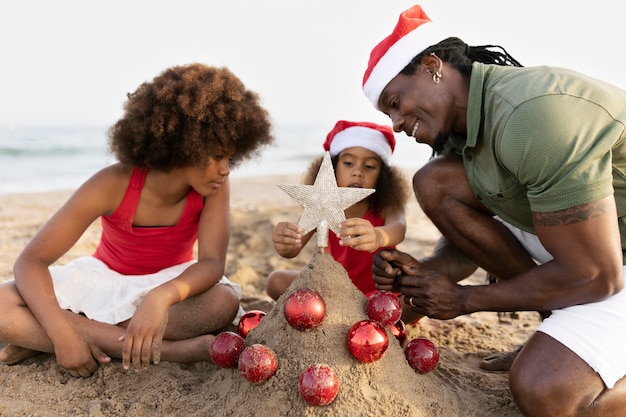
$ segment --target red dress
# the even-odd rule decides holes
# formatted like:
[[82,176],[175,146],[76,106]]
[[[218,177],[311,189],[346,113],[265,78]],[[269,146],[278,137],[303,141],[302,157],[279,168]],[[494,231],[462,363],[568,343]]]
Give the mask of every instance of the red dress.
[[[367,296],[372,292],[377,291],[373,278],[372,266],[373,262],[373,258],[376,252],[361,251],[348,247],[340,246],[339,241],[334,232],[329,231],[329,237],[328,246],[326,250],[331,256],[345,268],[351,280],[358,289]],[[375,227],[384,225],[384,220],[381,214],[368,210],[363,217],[367,220]]]
[[204,205],[203,197],[193,189],[187,194],[185,207],[181,217],[176,225],[160,227],[134,227],[133,222],[140,195],[148,170],[134,168],[125,194],[118,208],[109,216],[101,216],[102,234],[100,242],[93,256],[103,262],[111,269],[125,275],[143,275],[157,272],[165,268],[193,260],[193,249],[198,233],[199,218]]

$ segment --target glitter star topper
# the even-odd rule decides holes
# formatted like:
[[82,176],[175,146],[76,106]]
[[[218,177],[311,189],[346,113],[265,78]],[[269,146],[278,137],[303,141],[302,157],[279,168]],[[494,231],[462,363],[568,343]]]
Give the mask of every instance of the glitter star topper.
[[313,185],[283,184],[277,184],[281,189],[304,207],[298,225],[302,230],[303,235],[317,228],[317,242],[320,249],[328,246],[328,233],[329,229],[339,234],[339,225],[346,220],[344,210],[375,192],[375,189],[346,187],[338,187],[332,165],[330,154],[326,151],[320,168]]

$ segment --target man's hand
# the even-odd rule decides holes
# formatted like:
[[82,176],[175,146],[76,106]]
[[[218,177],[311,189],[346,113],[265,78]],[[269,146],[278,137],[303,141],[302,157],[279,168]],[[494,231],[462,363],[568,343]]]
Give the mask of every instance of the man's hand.
[[397,277],[403,273],[403,268],[408,267],[419,267],[420,263],[413,257],[406,253],[394,249],[392,250],[382,250],[374,256],[373,263],[373,278],[378,289],[390,291],[399,292],[396,281]]
[[411,307],[413,311],[419,314],[438,319],[450,319],[466,313],[463,309],[464,301],[464,294],[463,287],[455,283],[451,282],[449,278],[438,273],[420,268],[406,267],[404,273],[398,276],[396,280],[396,286],[401,294],[404,296],[404,302]]

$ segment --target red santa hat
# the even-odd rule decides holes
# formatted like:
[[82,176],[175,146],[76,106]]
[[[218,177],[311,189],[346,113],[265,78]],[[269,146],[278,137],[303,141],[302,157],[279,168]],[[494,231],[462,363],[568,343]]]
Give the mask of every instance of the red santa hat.
[[375,108],[379,110],[378,101],[385,86],[407,66],[412,59],[430,46],[440,42],[444,38],[423,10],[420,5],[415,5],[400,14],[399,19],[392,33],[375,46],[371,52],[369,62],[363,78],[363,91]]
[[351,147],[363,147],[375,153],[381,158],[384,163],[388,165],[396,143],[393,131],[390,126],[380,125],[370,122],[355,122],[340,120],[328,134],[323,146],[326,151],[329,151],[332,158],[337,155],[342,151]]

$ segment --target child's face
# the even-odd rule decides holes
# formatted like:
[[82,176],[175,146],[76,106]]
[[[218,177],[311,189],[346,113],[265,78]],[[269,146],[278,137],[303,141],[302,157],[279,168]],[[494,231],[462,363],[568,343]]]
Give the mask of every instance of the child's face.
[[187,169],[189,182],[192,187],[200,194],[204,196],[210,195],[219,189],[222,185],[225,179],[230,173],[230,160],[233,156],[233,152],[225,152],[210,156],[206,165],[195,167],[190,167]]
[[339,155],[335,172],[338,187],[375,188],[379,176],[381,171],[382,162],[377,154],[367,149],[360,147],[351,147],[342,151]]

